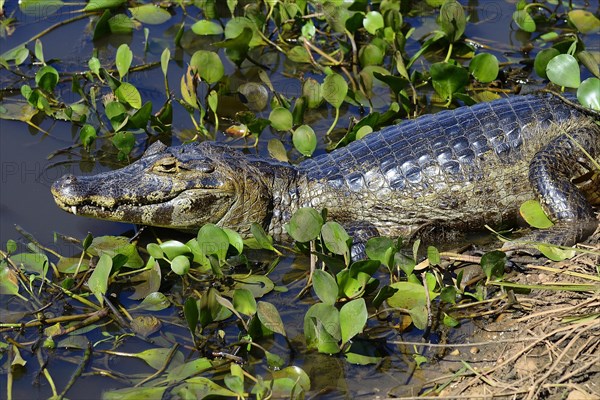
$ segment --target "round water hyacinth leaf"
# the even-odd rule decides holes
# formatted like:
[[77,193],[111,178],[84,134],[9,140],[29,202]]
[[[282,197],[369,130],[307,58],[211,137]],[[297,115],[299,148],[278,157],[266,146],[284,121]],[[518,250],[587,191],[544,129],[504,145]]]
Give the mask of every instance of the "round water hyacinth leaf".
[[341,75],[334,73],[327,76],[321,86],[321,90],[323,98],[335,108],[339,108],[342,104],[345,98],[348,91],[348,87],[347,83]]
[[456,66],[448,63],[440,62],[441,63],[436,63],[431,66],[430,70],[433,86],[435,90],[442,98],[447,99],[451,98],[453,94],[462,89],[468,82],[468,74],[467,70],[459,66]]
[[321,233],[322,237],[325,244],[327,248],[334,254],[343,255],[349,252],[348,242],[350,237],[342,226],[338,223],[333,221],[329,221],[322,226]]
[[308,78],[303,84],[302,89],[302,95],[306,98],[307,102],[309,108],[313,109],[318,107],[322,103],[323,99],[322,90],[322,86],[316,80],[312,78]]
[[230,245],[234,247],[238,252],[240,255],[243,251],[243,240],[239,233],[228,228],[222,228],[229,240]]
[[[167,258],[171,260],[180,255],[188,254],[192,253],[191,249],[185,244],[179,241],[173,240],[169,240],[160,244],[159,246],[162,251],[167,257]],[[157,259],[163,258],[162,256]]]
[[293,132],[292,141],[295,147],[299,152],[305,156],[310,157],[316,148],[317,144],[317,140],[316,135],[314,131],[310,126],[306,125],[302,125]]
[[198,35],[219,35],[223,33],[223,29],[220,24],[213,21],[205,20],[200,20],[193,24],[191,28],[194,33]]
[[292,113],[287,109],[283,107],[276,107],[270,112],[269,119],[273,128],[279,131],[286,131],[291,130],[293,124],[293,120]]
[[238,87],[238,92],[243,95],[246,101],[247,106],[252,110],[257,111],[261,111],[265,109],[268,103],[269,96],[267,90],[264,85],[254,82],[248,82],[243,84]]
[[233,39],[239,36],[244,30],[246,28],[250,29],[252,33],[251,39],[248,43],[249,47],[254,47],[264,45],[265,43],[259,33],[255,23],[249,18],[245,17],[234,17],[228,21],[225,27],[224,34],[227,39]]
[[363,20],[363,26],[370,34],[375,35],[378,29],[384,28],[384,21],[383,17],[379,12],[375,11],[371,11],[366,14]]
[[584,34],[592,33],[600,30],[600,20],[590,12],[585,10],[578,9],[576,10],[569,11],[568,16],[569,20],[576,28],[580,32]]
[[373,65],[378,65],[382,63],[384,59],[385,53],[379,47],[375,45],[370,43],[362,47],[359,51],[359,59],[360,63],[363,67]]
[[530,15],[526,10],[518,10],[513,13],[512,18],[518,27],[524,31],[529,32],[534,32],[536,29],[536,23]]
[[118,14],[108,20],[108,26],[111,33],[118,34],[130,34],[134,31],[135,26],[132,20],[127,15],[123,14]]
[[226,257],[227,251],[229,247],[229,237],[223,230],[223,229],[213,224],[206,224],[198,231],[197,240],[204,254],[207,255],[215,254],[219,260],[224,260]]
[[296,46],[292,48],[286,53],[286,54],[289,60],[290,60],[297,63],[310,63],[311,61],[308,51],[302,46]]
[[600,111],[600,79],[592,77],[583,81],[578,89],[577,93],[577,97],[580,103],[585,106],[595,110]]
[[308,242],[317,238],[323,225],[323,218],[319,212],[312,208],[308,207],[304,207],[296,211],[293,215],[288,224],[285,225],[285,229],[295,241],[303,243]]
[[539,77],[546,79],[547,78],[546,69],[549,61],[555,57],[560,54],[559,50],[553,48],[549,48],[540,51],[536,56],[534,62],[534,68]]
[[129,11],[131,12],[133,18],[137,20],[146,24],[155,25],[161,24],[167,21],[171,18],[171,14],[166,10],[153,4],[146,4],[141,6],[133,7],[129,7]]
[[560,54],[549,61],[547,65],[546,72],[549,79],[555,84],[559,86],[574,88],[578,88],[580,84],[580,72],[577,60],[572,56],[568,54]]
[[200,77],[210,84],[218,82],[224,76],[224,67],[220,58],[217,53],[204,50],[198,50],[192,56],[190,62],[190,66],[195,67]]
[[439,23],[442,30],[450,42],[454,43],[461,37],[465,30],[466,24],[466,19],[464,10],[461,4],[454,0],[446,0],[440,9]]
[[181,255],[176,257],[171,261],[171,270],[177,274],[181,276],[186,275],[189,271],[190,267],[190,263],[188,258],[185,256]]
[[122,82],[120,86],[116,89],[115,93],[118,99],[123,103],[127,104],[136,109],[140,109],[142,105],[141,95],[135,86],[127,82]]
[[86,124],[81,128],[80,132],[79,139],[83,146],[87,149],[96,138],[97,137],[96,130],[92,125]]
[[48,92],[52,92],[56,86],[59,79],[59,75],[55,68],[51,66],[46,65],[41,68],[35,75],[35,79],[37,86],[44,90]]
[[494,55],[487,53],[481,53],[474,57],[471,61],[469,65],[469,71],[479,82],[486,83],[490,82],[496,79],[498,75],[499,69],[499,64],[497,59]]

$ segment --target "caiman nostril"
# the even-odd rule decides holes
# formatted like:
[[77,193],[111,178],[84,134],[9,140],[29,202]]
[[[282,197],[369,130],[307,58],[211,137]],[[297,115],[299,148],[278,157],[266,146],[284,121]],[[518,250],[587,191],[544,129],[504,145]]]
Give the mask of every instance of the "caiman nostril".
[[71,174],[67,174],[62,177],[61,181],[63,185],[68,185],[73,184],[78,181],[76,176]]

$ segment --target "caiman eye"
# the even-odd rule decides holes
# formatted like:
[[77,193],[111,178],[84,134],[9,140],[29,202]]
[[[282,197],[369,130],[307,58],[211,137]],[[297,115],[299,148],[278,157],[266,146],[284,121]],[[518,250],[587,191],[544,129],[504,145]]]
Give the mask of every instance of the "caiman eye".
[[154,164],[152,168],[154,172],[163,173],[175,173],[179,171],[178,159],[173,158],[166,158],[159,160]]

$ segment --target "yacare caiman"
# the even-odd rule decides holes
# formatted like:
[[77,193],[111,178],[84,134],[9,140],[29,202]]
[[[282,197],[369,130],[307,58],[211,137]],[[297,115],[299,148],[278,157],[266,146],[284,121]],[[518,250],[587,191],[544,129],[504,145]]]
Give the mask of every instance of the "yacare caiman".
[[600,158],[600,128],[593,114],[551,95],[528,95],[512,97],[424,116],[382,129],[344,147],[293,165],[242,153],[225,145],[206,142],[168,147],[159,142],[152,144],[139,160],[124,168],[91,176],[66,175],[52,185],[52,192],[59,207],[74,214],[103,219],[184,230],[196,230],[206,223],[214,223],[248,235],[251,223],[259,223],[278,240],[286,240],[284,225],[299,207],[327,208],[329,216],[352,232],[362,232],[360,240],[373,235],[410,237],[431,230],[463,231],[480,230],[486,225],[500,227],[516,223],[519,207],[525,200],[538,199],[555,226],[547,230],[534,232],[528,239],[570,245],[589,236],[599,226],[592,207],[600,202],[600,177],[594,166]]

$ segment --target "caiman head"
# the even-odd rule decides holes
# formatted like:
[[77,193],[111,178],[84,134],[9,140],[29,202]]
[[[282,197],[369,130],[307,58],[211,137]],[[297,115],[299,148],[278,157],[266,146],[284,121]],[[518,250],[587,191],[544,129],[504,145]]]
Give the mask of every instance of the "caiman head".
[[248,157],[230,148],[209,143],[191,144],[174,147],[168,147],[158,141],[150,146],[139,160],[124,168],[91,176],[81,176],[65,175],[52,185],[52,193],[59,207],[74,214],[108,220],[193,231],[207,223],[213,223],[246,232],[251,223],[267,224],[272,208],[273,171],[256,157]]

